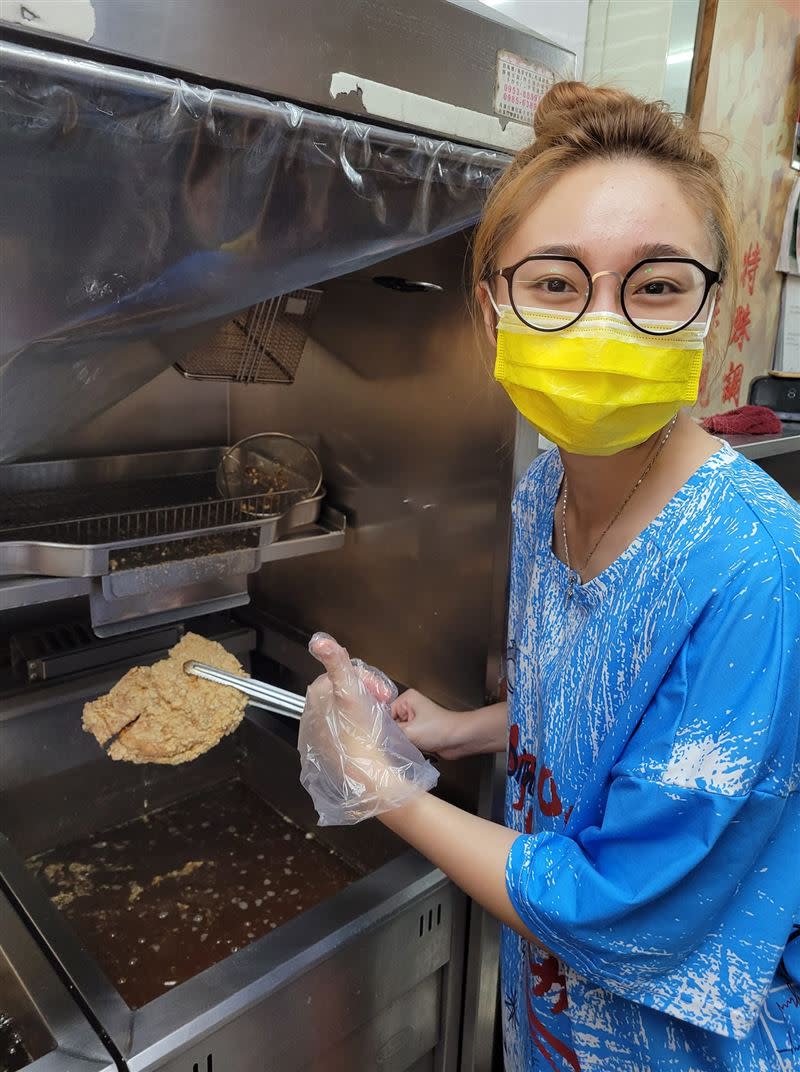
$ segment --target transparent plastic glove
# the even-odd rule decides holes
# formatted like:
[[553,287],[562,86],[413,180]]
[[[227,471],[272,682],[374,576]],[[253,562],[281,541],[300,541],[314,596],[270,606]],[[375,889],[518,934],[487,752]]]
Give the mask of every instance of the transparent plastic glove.
[[356,660],[350,660],[346,651],[326,634],[318,633],[310,640],[309,651],[325,665],[326,672],[311,685],[307,692],[305,709],[300,724],[298,745],[301,759],[301,783],[310,795],[319,816],[319,825],[351,825],[407,803],[414,795],[431,790],[438,778],[438,773],[391,717],[391,704],[398,697],[395,687],[382,673]]

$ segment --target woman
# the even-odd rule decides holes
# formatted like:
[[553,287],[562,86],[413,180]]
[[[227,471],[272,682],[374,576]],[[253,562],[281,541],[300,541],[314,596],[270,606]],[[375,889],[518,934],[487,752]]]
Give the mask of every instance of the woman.
[[[474,243],[474,280],[486,333],[497,352],[495,372],[517,406],[558,447],[537,459],[515,493],[509,628],[508,702],[470,713],[448,712],[412,690],[394,702],[392,716],[419,750],[448,757],[508,750],[506,827],[480,819],[426,793],[405,791],[389,729],[374,735],[375,701],[388,695],[329,638],[315,638],[312,648],[329,672],[310,689],[301,742],[304,761],[331,778],[342,765],[376,801],[384,823],[435,862],[467,893],[503,921],[502,1002],[507,1070],[746,1072],[800,1068],[800,958],[791,941],[800,898],[800,868],[797,863],[800,690],[800,510],[762,471],[701,430],[681,408],[696,400],[704,340],[721,289],[729,285],[735,234],[718,164],[693,131],[660,108],[619,91],[562,82],[547,94],[536,113],[534,146],[520,153],[490,197]],[[335,745],[328,717],[333,708],[341,718]]]

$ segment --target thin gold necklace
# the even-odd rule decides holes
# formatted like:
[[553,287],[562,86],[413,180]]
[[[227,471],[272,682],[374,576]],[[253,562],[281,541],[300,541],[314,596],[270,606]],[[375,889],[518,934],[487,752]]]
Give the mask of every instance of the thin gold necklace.
[[651,470],[666,444],[674,428],[677,418],[677,413],[669,424],[655,451],[652,453],[641,474],[593,546],[581,567],[572,569],[567,533],[566,516],[568,497],[568,477],[564,474],[564,489],[561,516],[563,541],[567,568],[569,572],[567,599],[572,598],[576,584],[580,584],[580,579],[603,540],[620,516]]

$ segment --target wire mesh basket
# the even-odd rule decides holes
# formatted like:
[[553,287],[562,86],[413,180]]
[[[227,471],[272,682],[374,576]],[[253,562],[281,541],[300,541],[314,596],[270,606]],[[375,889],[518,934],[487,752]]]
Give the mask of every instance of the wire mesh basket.
[[217,488],[226,499],[237,499],[247,503],[246,509],[256,517],[269,516],[282,512],[299,502],[310,499],[317,495],[322,485],[322,469],[318,458],[313,450],[292,436],[273,432],[251,435],[230,448],[221,459],[217,472]]
[[223,326],[207,344],[192,351],[175,364],[176,369],[187,378],[245,383],[293,383],[311,326],[319,306],[322,292],[316,289],[305,288],[265,300],[234,317]]

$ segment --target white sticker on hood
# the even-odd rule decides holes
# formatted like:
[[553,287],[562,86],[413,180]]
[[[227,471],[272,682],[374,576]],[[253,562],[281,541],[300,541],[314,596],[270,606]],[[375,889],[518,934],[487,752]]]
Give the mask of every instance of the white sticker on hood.
[[95,13],[92,0],[23,0],[0,0],[0,20],[20,25],[30,29],[49,32],[85,41],[90,41],[95,32]]
[[497,57],[497,76],[494,107],[496,113],[528,124],[532,123],[533,115],[541,99],[556,81],[556,75],[551,69],[544,65],[513,53],[500,50]]
[[441,101],[344,72],[337,72],[332,75],[329,92],[333,101],[352,94],[358,97],[370,118],[379,117],[414,128],[436,131],[449,138],[468,143],[481,143],[513,151],[530,144],[532,131],[529,126],[512,121],[501,122],[497,117]]

